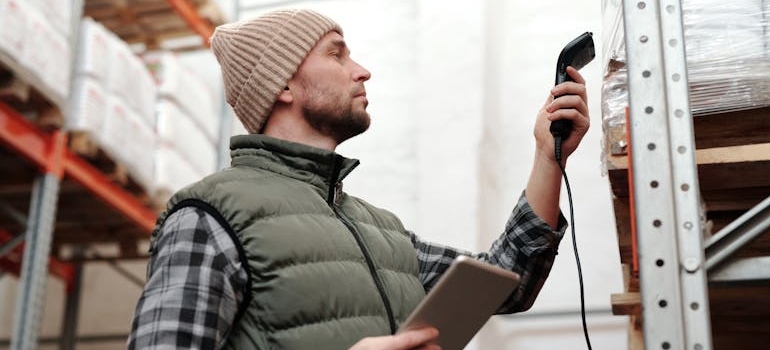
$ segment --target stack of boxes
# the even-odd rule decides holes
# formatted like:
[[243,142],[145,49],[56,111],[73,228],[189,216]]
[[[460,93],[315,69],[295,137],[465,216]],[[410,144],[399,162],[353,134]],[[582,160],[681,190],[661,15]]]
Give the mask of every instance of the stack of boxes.
[[80,27],[80,43],[77,57],[73,88],[70,98],[70,108],[66,125],[69,130],[82,132],[86,134],[117,163],[125,166],[130,176],[151,193],[154,181],[154,164],[151,155],[155,149],[156,139],[154,127],[156,122],[155,109],[157,86],[152,76],[140,58],[132,52],[126,43],[98,23],[88,18],[84,18]]
[[51,98],[56,101],[65,101],[69,93],[72,52],[71,48],[72,26],[70,19],[73,12],[73,2],[54,0],[0,0],[0,53],[19,63],[24,71],[38,79],[47,90],[51,91]]
[[160,196],[174,192],[186,185],[216,170],[220,120],[217,116],[217,105],[214,91],[207,86],[200,77],[196,75],[172,52],[156,52],[144,55],[144,60],[151,69],[159,83],[157,106],[157,132],[159,141],[155,155],[155,186]]
[[[13,64],[42,82],[47,90],[53,91],[65,112],[64,128],[73,133],[85,138],[121,167],[149,194],[159,199],[216,170],[218,155],[220,120],[216,117],[219,111],[217,93],[208,86],[172,52],[156,52],[139,56],[132,51],[128,44],[98,22],[88,18],[81,18],[79,23],[71,23],[74,2],[55,0],[0,0],[0,57]],[[76,42],[77,48],[70,47]]]

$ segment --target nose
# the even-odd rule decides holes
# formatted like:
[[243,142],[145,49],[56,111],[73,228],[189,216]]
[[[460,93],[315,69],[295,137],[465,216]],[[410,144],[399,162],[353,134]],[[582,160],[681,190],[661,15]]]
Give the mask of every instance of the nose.
[[359,64],[357,62],[353,61],[354,67],[353,73],[353,77],[354,81],[359,81],[363,82],[367,81],[371,78],[371,74],[369,71]]

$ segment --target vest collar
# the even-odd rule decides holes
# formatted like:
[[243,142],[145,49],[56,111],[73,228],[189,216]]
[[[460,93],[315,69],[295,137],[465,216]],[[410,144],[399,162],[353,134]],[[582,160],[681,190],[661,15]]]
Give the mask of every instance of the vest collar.
[[332,151],[302,144],[279,139],[260,134],[250,134],[248,135],[236,135],[231,138],[230,147],[233,166],[239,165],[252,166],[276,172],[286,176],[309,182],[322,182],[326,187],[338,185],[360,162],[356,159],[346,158]]

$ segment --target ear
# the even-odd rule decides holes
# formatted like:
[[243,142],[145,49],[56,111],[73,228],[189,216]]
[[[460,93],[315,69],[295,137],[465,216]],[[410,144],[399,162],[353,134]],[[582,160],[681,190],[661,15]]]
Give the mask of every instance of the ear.
[[278,96],[277,101],[279,101],[283,103],[289,104],[293,102],[293,96],[291,91],[289,87],[288,86],[283,89]]

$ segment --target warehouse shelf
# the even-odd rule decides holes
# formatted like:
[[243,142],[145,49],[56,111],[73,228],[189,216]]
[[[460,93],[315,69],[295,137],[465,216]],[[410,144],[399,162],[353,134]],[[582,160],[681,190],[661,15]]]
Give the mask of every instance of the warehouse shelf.
[[[55,231],[72,233],[56,235],[54,244],[64,243],[121,241],[120,236],[146,239],[153,226],[157,211],[150,207],[152,199],[135,186],[131,188],[113,181],[110,174],[92,164],[67,148],[67,134],[55,128],[61,125],[61,120],[53,124],[53,132],[48,131],[52,126],[41,127],[40,117],[26,118],[20,113],[27,112],[28,105],[0,103],[0,139],[5,147],[0,150],[6,174],[0,191],[3,199],[15,204],[17,210],[24,212],[29,201],[33,179],[39,174],[50,172],[62,178],[59,211],[57,217]],[[172,13],[189,27],[186,33],[193,33],[203,38],[205,46],[214,29],[211,20],[203,18],[197,11],[196,7],[209,3],[205,1],[174,0],[142,1],[139,8],[136,2],[87,0],[84,5],[86,10],[96,11],[102,14],[115,12],[132,14],[136,19],[145,14]],[[41,105],[56,110],[61,119],[63,112],[63,99],[52,92],[37,77],[8,56],[0,53],[0,62],[13,76],[14,84],[20,84],[20,94],[37,94],[34,109]],[[8,229],[19,229],[12,223],[4,223],[0,227]],[[85,237],[82,233],[84,228],[90,233]],[[134,258],[137,254],[130,254],[125,257]],[[40,114],[38,110],[32,114]],[[29,121],[34,118],[36,123]]]
[[[700,192],[715,232],[770,195],[770,149],[770,107],[721,114],[700,116],[693,119],[696,150],[695,154],[699,173]],[[624,214],[629,212],[629,178],[628,155],[606,154],[606,165],[617,216],[617,233],[631,233],[630,219]],[[632,264],[631,253],[632,244],[630,235],[619,235],[621,263]]]
[[[65,242],[85,242],[87,238],[77,238],[74,233],[81,229],[72,221],[87,221],[90,229],[101,233],[104,242],[116,238],[111,232],[120,232],[146,239],[153,226],[157,211],[148,206],[150,199],[137,188],[126,188],[110,178],[110,174],[106,173],[75,153],[67,149],[67,134],[62,131],[49,132],[22,116],[17,106],[0,102],[0,140],[5,147],[0,152],[6,173],[0,193],[6,201],[12,195],[19,211],[26,211],[23,198],[31,192],[32,180],[39,173],[51,172],[62,177],[59,212],[57,219],[56,232],[73,232],[72,236],[64,234],[55,239]],[[105,18],[117,13],[135,19],[141,19],[143,15],[172,13],[188,27],[185,33],[193,33],[203,38],[205,46],[213,30],[212,21],[202,16],[196,9],[208,3],[204,1],[174,0],[143,1],[139,2],[88,0],[83,4],[86,10],[83,15],[98,14]],[[0,53],[0,62],[16,75],[15,80],[30,85],[24,87],[25,91],[41,94],[41,99],[47,100],[51,108],[62,110],[63,100],[51,92],[33,75],[10,58]],[[143,36],[162,35],[148,30]],[[11,222],[0,226],[4,228],[15,228]],[[88,241],[93,241],[94,237],[93,232],[87,236]],[[117,216],[121,218],[104,220]]]
[[[742,215],[770,197],[770,136],[770,107],[712,115],[700,116],[693,118],[700,192],[706,213],[707,224],[714,235],[734,222]],[[765,330],[770,329],[770,308],[764,306],[770,301],[770,287],[764,283],[758,283],[757,278],[768,278],[756,275],[748,281],[725,283],[734,280],[709,273],[709,297],[714,349],[761,349],[770,339]],[[636,243],[632,236],[631,203],[632,192],[629,188],[629,178],[628,155],[608,155],[606,164],[615,213],[620,259],[625,268],[626,291],[612,296],[613,312],[618,315],[632,315],[633,323],[640,322],[641,304]],[[770,251],[770,236],[764,232],[731,255],[734,260],[761,270],[761,264]],[[641,324],[634,324],[633,332],[637,332],[636,337],[641,338]],[[641,339],[637,339],[637,343],[629,348],[633,350],[642,348]]]
[[[0,141],[17,155],[23,157],[27,164],[20,164],[18,160],[14,160],[12,154],[4,154],[4,164],[17,164],[8,168],[15,169],[16,174],[9,174],[0,190],[0,199],[21,211],[25,211],[28,206],[35,171],[59,173],[63,175],[59,196],[59,206],[54,226],[54,245],[61,243],[87,243],[116,241],[122,242],[127,250],[126,254],[120,254],[117,258],[137,258],[136,249],[127,248],[131,243],[147,238],[153,227],[157,213],[133,194],[112,181],[101,171],[72,152],[66,149],[66,138],[63,132],[56,131],[50,134],[41,130],[5,104],[0,103]],[[5,226],[17,230],[22,228],[8,222]]]
[[[15,238],[18,237],[0,228],[0,247],[5,247],[9,244],[7,253],[4,249],[4,254],[0,254],[0,269],[7,271],[20,278],[21,270],[21,258],[23,254],[23,250],[24,244]],[[71,290],[75,279],[75,268],[71,263],[65,262],[56,258],[50,258],[48,265],[48,270],[50,274],[60,279],[64,282],[67,291]]]
[[614,315],[629,315],[629,349],[765,349],[770,339],[770,284],[770,176],[770,107],[754,106],[728,112],[691,116],[688,101],[686,67],[680,1],[656,1],[624,2],[629,107],[626,111],[625,131],[609,128],[605,129],[607,149],[604,159],[612,195],[625,290],[611,296]]
[[154,49],[164,47],[167,43],[180,38],[197,38],[198,40],[183,49],[199,49],[207,46],[214,27],[224,21],[222,13],[212,0],[131,0],[127,1],[109,0],[85,0],[84,7],[84,16],[90,17],[99,22],[128,43],[144,45],[145,49]]
[[[157,199],[127,175],[124,167],[105,156],[87,157],[74,148],[72,142],[80,140],[78,135],[63,130],[68,96],[61,96],[51,89],[34,73],[9,56],[0,52],[0,70],[3,87],[0,105],[0,163],[4,165],[0,178],[0,268],[19,277],[19,288],[10,344],[13,349],[36,349],[47,272],[63,280],[67,293],[65,319],[60,341],[61,349],[74,349],[82,265],[88,261],[146,259],[148,240],[160,207]],[[224,21],[213,0],[83,0],[73,3],[73,26],[86,16],[94,18],[134,47],[134,52],[155,49],[191,50],[205,48],[215,26]],[[180,38],[198,38],[180,45],[171,42]],[[70,38],[71,46],[77,41]]]
[[[65,104],[66,97],[58,94],[49,87],[37,76],[24,67],[16,60],[4,53],[0,51],[0,72],[6,73],[1,79],[0,84],[7,87],[3,90],[3,95],[12,95],[14,100],[31,100],[36,102],[27,104],[38,109],[62,109]],[[54,126],[61,126],[60,119]],[[2,67],[7,67],[7,70],[3,70]],[[27,106],[20,106],[17,108],[22,108]]]

